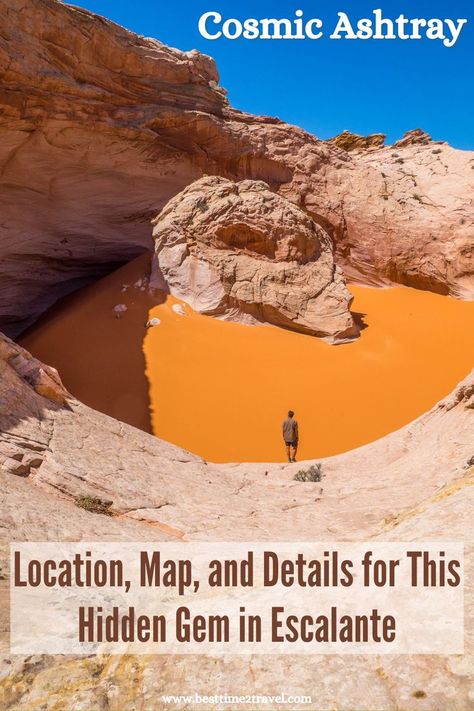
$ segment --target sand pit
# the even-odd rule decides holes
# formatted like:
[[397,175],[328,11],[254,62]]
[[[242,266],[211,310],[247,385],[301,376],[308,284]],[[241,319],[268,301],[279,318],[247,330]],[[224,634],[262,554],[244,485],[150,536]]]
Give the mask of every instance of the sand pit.
[[[152,298],[138,281],[146,274],[150,259],[146,255],[55,306],[19,341],[34,355],[57,368],[71,393],[95,408],[199,454],[212,461],[283,461],[285,454],[279,429],[288,408],[294,409],[300,424],[300,459],[328,456],[351,449],[384,435],[416,418],[449,392],[472,369],[474,346],[474,304],[408,288],[378,289],[350,286],[355,298],[352,310],[362,315],[366,326],[357,342],[333,347],[315,338],[268,326],[247,326],[223,322],[193,313],[187,305],[159,294]],[[160,321],[147,329],[145,324],[153,319]],[[121,303],[127,310],[113,311]]]

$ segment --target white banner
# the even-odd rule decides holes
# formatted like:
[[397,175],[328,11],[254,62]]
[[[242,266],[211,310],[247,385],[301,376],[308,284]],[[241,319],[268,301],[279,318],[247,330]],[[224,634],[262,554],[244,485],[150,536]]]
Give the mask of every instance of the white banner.
[[147,654],[331,654],[463,654],[463,545],[451,542],[401,543],[188,543],[53,543],[17,543],[11,545],[11,652],[16,654],[89,654],[93,652]]

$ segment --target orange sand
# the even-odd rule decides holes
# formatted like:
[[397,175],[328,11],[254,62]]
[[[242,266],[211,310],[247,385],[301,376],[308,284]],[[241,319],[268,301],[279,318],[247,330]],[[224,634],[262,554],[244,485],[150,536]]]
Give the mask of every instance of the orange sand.
[[[145,255],[97,282],[63,299],[51,309],[19,339],[20,344],[41,360],[57,368],[66,387],[81,401],[96,409],[148,432],[152,432],[149,405],[149,387],[145,372],[145,359],[143,351],[143,342],[148,311],[155,302],[146,292],[134,289],[122,292],[122,284],[132,284],[142,277],[149,267],[149,256]],[[118,304],[125,304],[128,308],[127,314],[120,319],[115,318],[113,307]]]
[[[144,429],[150,429],[149,400],[153,433],[214,461],[280,461],[285,458],[279,428],[288,408],[294,409],[299,420],[301,444],[298,459],[321,457],[341,452],[373,440],[411,421],[448,393],[474,366],[474,304],[406,288],[380,290],[353,286],[354,311],[364,314],[366,328],[357,342],[333,347],[319,340],[269,326],[247,326],[223,322],[193,313],[185,304],[186,317],[172,311],[173,297],[154,307],[146,293],[131,289],[122,294],[122,283],[134,283],[146,270],[145,256],[60,303],[20,340],[36,356],[57,367],[67,387],[80,399],[98,409]],[[130,308],[121,320],[114,317],[111,308],[121,302]],[[162,322],[145,332],[144,323],[153,316]]]

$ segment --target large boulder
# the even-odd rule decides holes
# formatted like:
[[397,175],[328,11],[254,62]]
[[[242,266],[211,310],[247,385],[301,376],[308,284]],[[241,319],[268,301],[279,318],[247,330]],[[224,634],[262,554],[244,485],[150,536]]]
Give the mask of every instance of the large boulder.
[[331,239],[327,233],[299,208],[269,189],[268,185],[260,181],[245,180],[237,183],[220,177],[206,177],[196,181],[169,202],[154,222],[155,258],[152,272],[151,287],[167,290],[186,301],[199,313],[250,323],[265,322],[333,340],[350,339],[359,334],[349,310],[352,297],[347,290],[341,270],[334,263]]

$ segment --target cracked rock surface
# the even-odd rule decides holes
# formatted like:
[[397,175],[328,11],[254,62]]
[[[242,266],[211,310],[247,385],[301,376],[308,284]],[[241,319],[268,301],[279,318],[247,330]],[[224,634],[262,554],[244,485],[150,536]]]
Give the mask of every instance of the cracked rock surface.
[[357,335],[358,330],[349,311],[351,299],[340,269],[334,264],[332,244],[329,235],[305,213],[290,202],[271,191],[266,183],[248,180],[235,183],[220,177],[207,177],[194,182],[166,205],[154,222],[155,255],[152,272],[151,286],[171,293],[189,303],[194,310],[206,314],[249,323],[266,322],[334,340],[346,340]]
[[[180,52],[152,39],[140,37],[92,13],[52,0],[0,0],[0,183],[0,207],[3,236],[0,248],[0,326],[12,336],[34,320],[56,299],[138,255],[151,246],[150,221],[171,198],[204,173],[236,180],[260,180],[309,214],[334,239],[336,262],[348,277],[369,284],[401,283],[467,298],[474,296],[473,229],[474,155],[413,134],[396,147],[377,147],[381,141],[360,141],[370,149],[350,152],[276,119],[245,114],[230,108],[213,60],[197,52]],[[28,291],[24,287],[23,275],[28,272]]]
[[[322,461],[322,482],[302,483],[294,480],[295,473],[312,463],[213,465],[172,445],[94,411],[68,396],[51,371],[64,403],[35,388],[35,372],[50,370],[3,336],[0,340],[0,593],[1,605],[0,690],[2,708],[29,711],[61,707],[78,709],[105,708],[120,711],[132,704],[149,709],[160,693],[206,693],[210,674],[224,693],[246,689],[247,693],[280,692],[282,674],[291,681],[291,692],[312,694],[316,709],[414,709],[420,707],[414,691],[424,691],[424,709],[464,711],[470,707],[473,676],[473,597],[471,587],[466,587],[466,644],[464,656],[359,656],[214,658],[198,657],[124,657],[108,658],[40,657],[34,658],[8,657],[8,545],[11,540],[143,540],[220,541],[325,540],[329,541],[384,540],[404,541],[441,540],[448,530],[451,540],[471,540],[474,534],[472,512],[474,501],[474,425],[472,403],[474,372],[433,410],[401,430],[357,450]],[[81,495],[112,501],[110,517],[89,513],[75,505]],[[19,475],[9,465],[37,458],[27,472]],[[471,543],[466,547],[467,577],[473,576]],[[18,371],[17,364],[26,360],[29,368]]]

